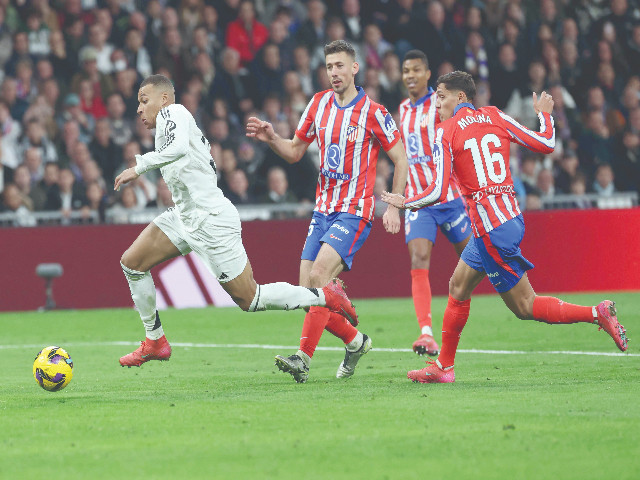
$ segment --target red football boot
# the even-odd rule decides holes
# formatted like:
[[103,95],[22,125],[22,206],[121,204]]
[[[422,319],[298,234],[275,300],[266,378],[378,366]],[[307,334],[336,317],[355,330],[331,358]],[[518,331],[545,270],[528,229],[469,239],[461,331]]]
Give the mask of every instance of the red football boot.
[[407,377],[415,383],[417,382],[422,383],[453,383],[455,380],[455,375],[453,366],[443,369],[438,360],[433,361],[427,361],[427,367],[420,370],[415,370],[407,372]]
[[439,347],[437,343],[434,339],[432,335],[427,334],[423,334],[414,342],[412,347],[414,352],[419,355],[423,355],[426,354],[430,356],[434,356],[438,355],[439,351]]
[[325,295],[326,307],[333,312],[345,317],[355,328],[359,323],[355,308],[347,296],[344,290],[344,285],[342,281],[336,278],[334,278],[329,284],[322,289]]
[[626,351],[628,339],[626,336],[626,329],[617,321],[617,312],[615,307],[615,303],[609,300],[605,300],[596,306],[597,316],[598,314],[597,322],[599,329],[603,329],[611,336],[618,347],[622,351]]
[[164,361],[169,360],[171,353],[171,347],[164,335],[157,340],[151,340],[147,338],[142,342],[140,347],[133,352],[120,358],[120,365],[130,367],[135,366],[139,367],[144,363],[151,360],[159,360]]

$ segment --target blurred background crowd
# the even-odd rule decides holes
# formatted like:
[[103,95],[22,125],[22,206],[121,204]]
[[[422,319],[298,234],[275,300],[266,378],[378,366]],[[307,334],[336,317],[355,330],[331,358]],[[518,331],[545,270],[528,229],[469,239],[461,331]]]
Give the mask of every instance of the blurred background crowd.
[[[235,205],[313,202],[318,172],[318,154],[313,143],[300,163],[289,166],[263,145],[245,138],[245,119],[252,114],[271,122],[280,135],[290,138],[312,94],[330,88],[324,67],[323,45],[337,39],[346,39],[355,45],[361,70],[356,79],[369,96],[395,113],[406,94],[402,83],[401,58],[411,48],[422,49],[429,59],[433,82],[441,74],[460,68],[473,74],[478,84],[476,106],[495,105],[534,130],[540,128],[532,107],[531,92],[549,91],[555,100],[556,151],[543,157],[514,145],[511,160],[522,205],[528,209],[541,209],[542,200],[562,194],[594,193],[603,196],[640,189],[640,7],[635,0],[179,0],[0,0],[0,212],[14,212],[19,224],[30,225],[29,212],[39,211],[96,213],[117,220],[119,214],[151,207],[164,208],[171,205],[171,196],[157,172],[149,172],[116,194],[112,189],[115,175],[135,163],[135,155],[154,149],[154,135],[136,117],[138,84],[150,73],[163,73],[174,81],[178,101],[187,108],[210,141],[222,190]],[[390,186],[392,164],[380,154],[376,192]],[[572,207],[589,207],[577,197]]]

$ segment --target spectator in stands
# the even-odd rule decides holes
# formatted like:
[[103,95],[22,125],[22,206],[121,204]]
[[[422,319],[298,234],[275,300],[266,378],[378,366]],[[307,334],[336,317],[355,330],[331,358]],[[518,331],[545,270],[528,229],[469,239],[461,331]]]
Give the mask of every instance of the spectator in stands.
[[385,54],[393,50],[393,46],[382,37],[382,33],[378,25],[373,23],[366,26],[364,30],[364,47],[363,52],[365,56],[365,61],[368,67],[376,68],[380,71],[383,67],[383,59]]
[[37,58],[43,57],[49,54],[50,51],[49,38],[50,33],[49,28],[43,21],[41,13],[36,9],[32,9],[28,11],[26,18],[26,27],[30,54]]
[[33,182],[28,167],[25,165],[21,165],[16,168],[14,175],[14,183],[18,188],[22,197],[22,203],[31,211],[42,210],[46,200],[46,192],[39,186],[38,182]]
[[554,100],[553,116],[556,135],[556,142],[561,141],[559,154],[562,154],[562,150],[566,148],[573,148],[574,139],[580,134],[582,127],[579,114],[576,109],[577,106],[571,94],[560,84],[555,84],[550,87],[549,91]]
[[226,100],[233,111],[240,112],[247,111],[247,101],[253,88],[251,80],[248,75],[240,70],[240,54],[235,50],[231,48],[225,48],[222,53],[222,68],[216,73],[212,87],[209,93],[212,99],[221,98]]
[[568,149],[565,150],[557,167],[554,176],[555,178],[554,183],[559,193],[568,194],[570,193],[572,179],[579,173],[579,161],[575,151]]
[[77,211],[87,204],[86,198],[83,189],[76,183],[74,173],[70,170],[65,168],[60,171],[58,184],[56,189],[52,189],[49,194],[45,206],[45,210],[56,211],[60,211],[64,217],[69,218],[72,211]]
[[621,144],[619,145],[612,165],[616,174],[616,184],[619,191],[635,191],[640,193],[640,137],[639,133],[628,129],[622,136]]
[[276,45],[268,43],[263,48],[251,67],[252,75],[255,77],[258,96],[255,101],[270,94],[283,95],[283,71],[280,58],[280,50]]
[[[630,73],[633,75],[640,75],[640,22],[639,24],[634,25],[630,33],[627,38],[626,51],[626,55],[630,69]],[[622,37],[623,40],[626,37]]]
[[135,69],[140,76],[144,78],[153,73],[153,68],[150,55],[143,43],[143,33],[137,29],[132,27],[127,30],[125,38],[125,45],[123,50],[126,58],[128,67]]
[[353,43],[361,43],[363,39],[363,33],[362,22],[360,14],[360,0],[344,0],[342,3],[342,12],[341,17],[345,26],[346,32],[346,39]]
[[609,128],[606,123],[602,111],[597,110],[593,110],[588,113],[585,125],[584,133],[579,137],[578,142],[579,146],[578,151],[580,162],[589,174],[593,174],[598,163],[610,163],[612,160],[612,140]]
[[106,110],[110,128],[111,138],[115,144],[121,147],[133,137],[133,119],[126,117],[126,105],[120,93],[115,92],[110,95],[107,98]]
[[16,67],[16,81],[17,97],[28,102],[32,102],[37,95],[38,91],[33,80],[33,63],[29,60],[20,60]]
[[267,41],[269,36],[269,32],[265,25],[256,20],[255,15],[255,8],[251,0],[242,0],[239,7],[238,18],[229,24],[226,31],[225,42],[226,46],[239,52],[240,56],[240,64],[245,67],[254,59],[257,53]]
[[234,205],[249,204],[255,204],[256,201],[253,195],[249,190],[249,182],[244,171],[240,169],[236,169],[230,173],[227,180],[228,182],[228,189],[227,197]]
[[10,183],[5,186],[3,193],[3,198],[2,211],[7,212],[11,212],[14,213],[13,226],[20,227],[35,226],[37,222],[23,202],[23,198],[18,187],[14,183]]
[[326,10],[326,4],[321,0],[309,0],[307,3],[307,20],[301,25],[296,34],[298,43],[304,45],[309,51],[313,51],[319,46],[327,43],[325,30],[326,24],[325,18]]
[[540,191],[536,189],[531,189],[533,190],[528,191],[526,195],[525,203],[524,208],[527,211],[535,211],[543,209],[542,196]]
[[488,81],[490,72],[488,55],[484,44],[484,40],[480,32],[472,31],[468,35],[464,49],[465,59],[465,70],[472,75],[473,75],[476,80],[484,81]]
[[508,101],[514,91],[519,87],[521,79],[521,75],[518,68],[518,60],[514,46],[508,43],[504,43],[499,47],[498,54],[498,62],[496,66],[490,70],[490,79],[492,87],[493,95],[491,100],[494,105],[501,109],[505,108]]
[[279,49],[280,63],[283,70],[291,70],[293,65],[293,52],[295,45],[284,22],[280,20],[274,20],[269,26],[269,37],[267,44],[275,45]]
[[94,138],[89,145],[89,149],[91,153],[92,158],[96,161],[102,172],[105,180],[108,185],[112,184],[115,178],[115,171],[121,162],[122,150],[120,146],[115,143],[110,121],[106,117],[97,121],[94,133]]
[[57,189],[57,183],[58,185],[60,169],[57,163],[50,162],[45,164],[44,169],[44,174],[42,180],[38,184],[40,188],[44,191],[45,195],[45,204],[47,199],[52,191]]
[[134,187],[130,185],[124,185],[120,190],[116,196],[117,200],[111,207],[107,209],[106,214],[112,223],[118,224],[129,223],[129,216],[130,214],[143,208],[145,204],[141,205],[138,203],[138,199],[134,191]]
[[[136,197],[136,205],[143,209],[150,201],[155,200],[157,193],[155,183],[155,175],[142,175],[127,185],[131,187]],[[141,155],[140,144],[136,141],[129,141],[123,148],[123,157],[124,161],[116,171],[116,176],[127,168],[135,167],[136,163],[136,155]]]
[[18,97],[17,86],[17,82],[15,78],[6,76],[0,88],[0,100],[4,101],[9,108],[12,117],[19,122],[22,121],[24,115],[29,105],[27,101]]
[[71,91],[78,93],[80,90],[80,83],[84,80],[89,80],[92,87],[94,96],[102,100],[108,96],[114,89],[111,76],[100,72],[97,67],[97,54],[93,47],[86,47],[79,57],[81,65],[81,71],[75,74],[72,79],[71,86]]
[[20,163],[18,152],[18,141],[22,132],[21,124],[11,116],[9,104],[4,99],[0,99],[0,143],[2,151],[2,163],[5,168],[15,169]]
[[595,180],[593,184],[593,191],[600,196],[610,196],[616,192],[614,184],[614,173],[610,164],[602,164],[597,167],[595,175]]
[[44,162],[56,162],[58,158],[57,152],[53,143],[46,135],[45,129],[39,120],[35,119],[30,119],[27,124],[23,135],[18,145],[18,150],[21,155],[25,155],[25,152],[32,147],[38,149]]
[[314,94],[313,77],[313,72],[311,68],[311,60],[308,47],[299,44],[293,51],[293,58],[294,70],[298,76],[303,93],[308,97]]
[[297,203],[298,200],[294,193],[289,190],[289,185],[286,173],[284,169],[280,167],[274,166],[269,169],[267,175],[267,193],[261,197],[261,203],[270,203],[274,204],[283,203]]
[[136,70],[129,68],[115,73],[115,93],[119,93],[125,104],[125,116],[130,119],[133,119],[137,117],[137,113],[136,113],[138,105],[137,92],[134,87],[137,80],[137,74]]
[[539,191],[542,198],[552,198],[555,194],[554,177],[552,171],[546,168],[544,168],[539,171],[537,178],[536,185],[537,190]]
[[41,151],[35,147],[31,147],[25,150],[23,158],[24,158],[23,165],[27,167],[30,177],[32,184],[38,182],[43,179],[44,173],[44,168],[42,156]]
[[89,149],[87,144],[80,142],[78,142],[73,145],[71,152],[70,161],[68,167],[72,172],[78,182],[82,181],[82,173],[85,165],[88,161],[93,160]]
[[[7,61],[11,55],[13,51],[13,39],[8,27],[5,21],[6,17],[4,9],[0,8],[0,70],[4,70]],[[1,82],[1,76],[0,79]]]
[[49,40],[50,46],[50,53],[48,58],[52,65],[55,73],[56,78],[60,81],[62,85],[68,85],[71,81],[73,74],[78,69],[78,61],[77,57],[72,57],[67,51],[64,36],[62,31],[50,31],[50,36]]
[[106,192],[107,184],[104,178],[103,179],[102,171],[95,160],[91,159],[85,162],[82,168],[82,175],[81,184],[85,189],[91,183],[98,183]]
[[96,120],[107,116],[107,111],[103,99],[94,88],[91,81],[88,79],[82,79],[79,83],[77,93],[80,99],[80,105],[81,109],[85,114],[90,115]]
[[88,213],[96,212],[100,223],[104,222],[107,202],[107,197],[104,188],[97,182],[95,181],[90,183],[86,186],[85,193],[87,203],[82,210]]
[[14,34],[13,39],[13,50],[5,65],[5,73],[9,76],[15,76],[17,72],[17,67],[20,62],[25,60],[34,63],[37,58],[31,54],[29,50],[29,42],[27,33],[23,31],[19,31]]

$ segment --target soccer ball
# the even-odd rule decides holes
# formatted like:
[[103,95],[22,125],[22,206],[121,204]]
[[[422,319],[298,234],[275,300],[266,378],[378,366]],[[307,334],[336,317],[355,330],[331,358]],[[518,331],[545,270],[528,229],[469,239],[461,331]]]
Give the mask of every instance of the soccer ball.
[[36,381],[42,388],[48,391],[57,391],[62,389],[68,385],[72,378],[73,361],[65,350],[56,346],[50,346],[41,350],[36,357],[33,366],[33,374]]

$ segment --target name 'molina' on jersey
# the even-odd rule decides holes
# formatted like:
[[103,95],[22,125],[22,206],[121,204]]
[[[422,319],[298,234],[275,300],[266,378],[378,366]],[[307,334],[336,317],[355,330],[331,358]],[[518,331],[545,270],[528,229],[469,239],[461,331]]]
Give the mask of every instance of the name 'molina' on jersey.
[[314,210],[327,214],[335,212],[347,212],[369,220],[373,219],[375,201],[373,191],[376,175],[377,158],[381,146],[387,152],[400,140],[400,135],[393,119],[386,109],[369,98],[361,87],[357,87],[358,93],[354,100],[344,107],[337,105],[333,89],[317,93],[308,104],[295,131],[295,136],[308,143],[317,140],[320,152],[320,174],[316,191],[316,205]]

